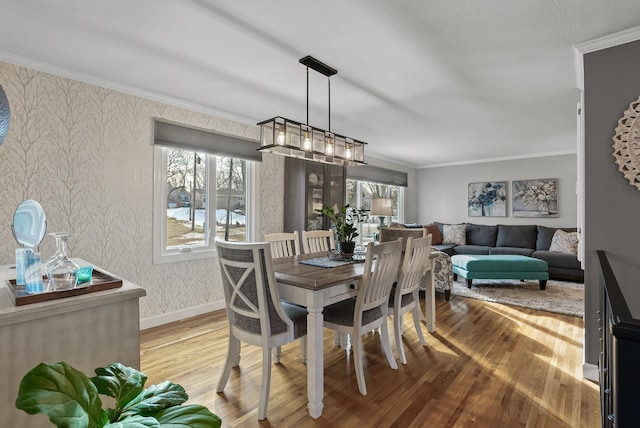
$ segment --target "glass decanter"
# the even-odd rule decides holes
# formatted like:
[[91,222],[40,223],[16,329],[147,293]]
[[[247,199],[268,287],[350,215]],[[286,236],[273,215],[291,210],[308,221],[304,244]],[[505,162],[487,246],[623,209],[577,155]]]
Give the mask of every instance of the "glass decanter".
[[61,244],[61,240],[57,239],[57,235],[61,232],[53,232],[48,234],[55,239],[56,246],[56,250],[54,254],[46,261],[44,265],[45,271],[48,274],[50,267],[54,265],[64,256],[62,253],[60,248]]
[[50,283],[49,285],[51,290],[62,290],[74,288],[77,284],[77,280],[75,272],[80,267],[67,257],[67,239],[73,235],[69,233],[62,233],[58,232],[49,234],[56,239],[56,243],[57,251],[45,265],[45,269]]

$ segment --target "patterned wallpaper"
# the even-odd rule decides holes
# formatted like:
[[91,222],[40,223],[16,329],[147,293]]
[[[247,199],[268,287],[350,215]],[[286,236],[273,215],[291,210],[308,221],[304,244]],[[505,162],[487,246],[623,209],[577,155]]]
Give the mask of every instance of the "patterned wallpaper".
[[[144,287],[148,295],[139,302],[143,319],[224,300],[216,259],[156,265],[152,264],[152,180],[153,174],[152,121],[155,117],[244,137],[259,139],[258,127],[184,109],[7,63],[0,61],[0,80],[11,105],[11,126],[7,138],[0,148],[0,263],[14,263],[15,242],[10,227],[15,207],[26,198],[41,202],[47,217],[47,232],[66,231],[74,234],[69,243],[70,253]],[[282,230],[284,163],[280,156],[265,155],[261,166],[260,189],[261,231],[268,232]],[[54,253],[54,239],[47,236],[39,248],[44,260]]]

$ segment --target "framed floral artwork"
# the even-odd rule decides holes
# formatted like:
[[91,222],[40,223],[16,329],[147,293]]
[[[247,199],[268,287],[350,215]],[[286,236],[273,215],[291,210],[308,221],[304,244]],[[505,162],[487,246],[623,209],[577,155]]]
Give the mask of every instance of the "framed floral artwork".
[[557,200],[558,179],[535,179],[533,180],[521,180],[512,182],[512,209],[514,217],[558,217]]
[[486,216],[497,217],[504,217],[507,215],[506,204],[506,196],[507,182],[483,182],[479,183],[469,183],[468,188],[468,215],[472,217]]

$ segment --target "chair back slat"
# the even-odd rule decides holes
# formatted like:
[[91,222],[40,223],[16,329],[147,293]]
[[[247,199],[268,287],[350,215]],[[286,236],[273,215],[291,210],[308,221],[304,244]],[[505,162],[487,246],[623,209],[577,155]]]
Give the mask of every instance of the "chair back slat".
[[292,256],[300,254],[299,236],[297,231],[290,233],[278,233],[264,234],[265,241],[270,242],[271,246],[272,259]]
[[301,233],[303,248],[303,252],[306,254],[323,252],[327,252],[330,250],[335,249],[335,242],[334,235],[332,230],[323,230],[305,231],[304,229]]
[[423,277],[430,268],[430,255],[432,238],[430,234],[427,237],[414,239],[408,238],[404,254],[404,258],[397,287],[399,287],[401,295],[410,293],[419,288]]
[[377,307],[386,307],[393,284],[397,279],[402,251],[402,237],[396,241],[389,242],[376,245],[368,243],[363,276],[357,298],[356,307],[356,312],[361,311],[365,311]]

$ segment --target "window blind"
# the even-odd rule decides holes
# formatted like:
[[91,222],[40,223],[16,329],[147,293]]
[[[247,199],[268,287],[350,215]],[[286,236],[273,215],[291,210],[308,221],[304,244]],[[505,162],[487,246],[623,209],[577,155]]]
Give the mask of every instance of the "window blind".
[[396,186],[407,187],[408,185],[408,174],[404,172],[396,171],[370,165],[361,165],[363,166],[347,167],[347,178],[352,179]]
[[154,120],[154,145],[199,151],[214,155],[223,156],[227,156],[252,161],[262,161],[262,153],[257,150],[260,146],[258,140],[247,139],[243,138],[185,126],[165,122],[158,120]]

